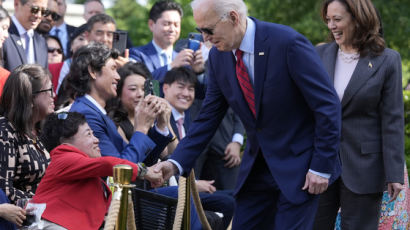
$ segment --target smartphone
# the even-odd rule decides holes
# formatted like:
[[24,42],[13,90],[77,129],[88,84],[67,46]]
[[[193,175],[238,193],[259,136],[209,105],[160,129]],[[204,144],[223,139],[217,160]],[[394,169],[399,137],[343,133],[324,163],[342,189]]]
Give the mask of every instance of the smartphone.
[[159,82],[156,80],[150,79],[146,79],[145,83],[144,84],[144,96],[151,95],[159,96],[160,95],[159,86]]
[[201,34],[200,33],[196,33],[192,32],[188,34],[188,38],[191,39],[197,40],[201,42],[203,42],[203,38]]
[[188,42],[188,49],[190,49],[194,51],[198,50],[200,46],[200,41],[192,39],[189,39]]
[[113,46],[112,44],[113,49],[117,49],[120,53],[122,55],[124,55],[124,52],[126,48],[127,40],[127,34],[129,34],[125,31],[117,30],[119,31],[115,31],[113,35]]

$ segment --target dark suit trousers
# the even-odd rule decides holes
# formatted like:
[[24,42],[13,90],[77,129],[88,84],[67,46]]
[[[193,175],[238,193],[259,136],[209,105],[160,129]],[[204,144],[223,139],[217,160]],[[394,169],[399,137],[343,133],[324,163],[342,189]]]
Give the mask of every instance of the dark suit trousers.
[[341,177],[330,186],[327,191],[320,196],[319,201],[319,207],[315,218],[314,229],[317,230],[333,230],[334,228],[336,218],[339,208],[341,208],[341,229],[346,230],[377,230],[380,216],[380,209],[383,193],[365,194],[357,194],[349,190],[344,184]]
[[[235,188],[240,166],[236,166],[232,168],[225,167],[224,165],[227,161],[223,160],[224,155],[219,154],[211,148],[207,148],[205,152],[201,154],[200,158],[197,161],[195,169],[197,174],[199,172],[199,178],[203,180],[215,180],[214,185],[217,190],[234,190]],[[197,169],[202,170],[197,172]],[[202,163],[204,165],[199,165]]]
[[318,196],[314,196],[304,203],[296,205],[287,200],[280,190],[271,174],[261,153],[259,153],[251,171],[243,186],[237,195],[236,200],[236,209],[234,214],[233,227],[234,230],[241,229],[253,229],[258,230],[262,229],[287,230],[308,230],[312,229],[315,214],[318,204]]

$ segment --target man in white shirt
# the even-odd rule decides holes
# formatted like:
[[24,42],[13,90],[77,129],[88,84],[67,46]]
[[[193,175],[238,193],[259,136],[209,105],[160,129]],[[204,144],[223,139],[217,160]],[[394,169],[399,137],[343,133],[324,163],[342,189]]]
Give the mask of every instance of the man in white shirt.
[[9,28],[9,36],[5,41],[3,45],[3,53],[4,67],[10,71],[11,71],[16,67],[22,64],[39,64],[44,67],[47,67],[47,60],[48,56],[47,51],[47,47],[44,38],[34,30],[40,22],[43,16],[46,12],[47,4],[47,0],[16,0],[14,3],[15,14],[11,17],[11,24]]

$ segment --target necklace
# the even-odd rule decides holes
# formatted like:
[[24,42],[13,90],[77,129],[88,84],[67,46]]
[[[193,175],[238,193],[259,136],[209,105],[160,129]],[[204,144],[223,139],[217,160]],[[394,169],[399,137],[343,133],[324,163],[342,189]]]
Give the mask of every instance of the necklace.
[[346,63],[350,63],[359,59],[360,56],[359,53],[353,53],[351,54],[343,52],[339,47],[338,57],[339,56],[342,61]]

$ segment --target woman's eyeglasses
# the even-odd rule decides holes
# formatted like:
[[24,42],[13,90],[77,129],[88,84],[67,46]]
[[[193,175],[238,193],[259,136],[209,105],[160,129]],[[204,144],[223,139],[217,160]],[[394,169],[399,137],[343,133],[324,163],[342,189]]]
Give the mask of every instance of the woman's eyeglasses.
[[60,120],[66,120],[68,116],[68,112],[61,112],[57,114],[57,118]]
[[44,92],[48,92],[49,90],[51,97],[54,97],[53,88],[52,86],[51,88],[37,91],[33,92],[33,94],[38,94]]
[[48,48],[48,53],[54,53],[56,50],[58,54],[62,54],[63,50],[62,52],[62,49],[58,48]]
[[44,13],[43,16],[46,17],[47,17],[51,15],[52,20],[54,21],[58,21],[61,17],[60,15],[53,11],[47,9]]

